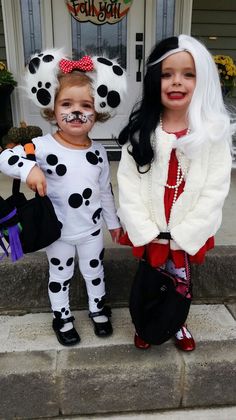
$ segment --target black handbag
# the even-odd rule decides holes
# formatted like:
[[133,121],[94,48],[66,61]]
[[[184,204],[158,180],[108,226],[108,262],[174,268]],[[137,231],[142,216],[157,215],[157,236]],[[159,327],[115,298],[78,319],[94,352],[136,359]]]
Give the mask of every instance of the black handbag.
[[48,196],[40,197],[37,192],[32,199],[27,200],[24,194],[20,190],[20,180],[13,179],[12,195],[5,200],[9,208],[16,208],[17,212],[18,220],[22,229],[20,233],[20,240],[24,254],[34,252],[42,249],[48,246],[61,237],[61,225],[57,218],[54,208]]
[[131,289],[129,303],[130,314],[137,333],[146,343],[153,344],[161,344],[170,339],[180,328],[184,323],[188,315],[192,298],[190,281],[186,282],[170,274],[166,271],[160,268],[154,268],[148,264],[147,260],[140,260],[138,268]]
[[[48,196],[40,197],[37,192],[34,198],[28,200],[20,190],[21,181],[18,179],[13,179],[12,190],[12,195],[6,199],[0,198],[0,244],[7,255],[9,254],[1,238],[4,237],[11,247],[12,259],[14,262],[25,254],[37,251],[48,246],[61,237],[61,224],[58,220],[53,206]],[[35,154],[27,155],[30,160],[35,160]]]

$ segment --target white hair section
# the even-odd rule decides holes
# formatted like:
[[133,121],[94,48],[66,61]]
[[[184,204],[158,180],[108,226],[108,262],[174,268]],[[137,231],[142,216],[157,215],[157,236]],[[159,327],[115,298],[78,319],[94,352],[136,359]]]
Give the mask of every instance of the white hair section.
[[177,141],[178,148],[186,154],[190,159],[194,157],[201,148],[202,144],[208,141],[212,142],[227,141],[231,144],[232,140],[231,138],[232,132],[230,125],[230,118],[223,100],[221,87],[217,69],[213,59],[211,55],[203,44],[191,37],[186,35],[179,35],[179,47],[189,52],[192,56],[195,64],[196,72],[196,85],[189,108],[188,114],[190,133]]
[[162,55],[160,58],[155,61],[148,64],[148,67],[150,67],[159,63],[171,55],[175,54],[176,53],[185,51],[187,50],[179,47],[178,48],[171,50]]
[[54,108],[54,103],[55,93],[59,85],[58,79],[59,63],[62,58],[66,58],[65,54],[62,49],[48,49],[41,53],[33,55],[30,59],[24,79],[25,87],[27,94],[34,103],[42,108]]

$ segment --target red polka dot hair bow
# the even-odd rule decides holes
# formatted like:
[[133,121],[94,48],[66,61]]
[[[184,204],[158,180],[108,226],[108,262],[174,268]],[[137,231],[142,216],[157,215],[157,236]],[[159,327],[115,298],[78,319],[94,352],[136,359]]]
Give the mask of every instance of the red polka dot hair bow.
[[72,61],[65,59],[60,60],[59,65],[59,67],[63,73],[69,73],[76,69],[79,70],[86,72],[87,71],[93,71],[94,69],[94,65],[92,60],[90,56],[85,56],[80,59],[81,60],[76,61]]

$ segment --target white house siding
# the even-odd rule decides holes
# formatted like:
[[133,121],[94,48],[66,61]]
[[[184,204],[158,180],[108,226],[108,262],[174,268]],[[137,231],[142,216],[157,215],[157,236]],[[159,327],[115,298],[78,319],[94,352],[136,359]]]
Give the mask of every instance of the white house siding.
[[[236,0],[193,0],[192,21],[191,34],[200,40],[206,45],[213,55],[217,55],[219,54],[231,56],[236,63]],[[233,97],[226,100],[227,105],[235,111],[236,107],[236,87],[233,92]],[[236,136],[234,136],[233,145],[234,143],[234,165],[236,168]],[[216,37],[216,39],[209,39],[209,37]]]

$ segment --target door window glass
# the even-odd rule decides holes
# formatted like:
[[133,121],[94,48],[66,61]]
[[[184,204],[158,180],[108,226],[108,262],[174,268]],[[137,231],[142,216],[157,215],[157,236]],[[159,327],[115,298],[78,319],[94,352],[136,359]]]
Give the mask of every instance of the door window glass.
[[20,0],[21,9],[22,29],[23,33],[24,53],[25,63],[27,62],[30,56],[36,52],[40,52],[42,49],[41,24],[40,4],[40,0]]
[[169,37],[173,36],[174,30],[174,21],[175,1],[173,0],[156,0],[156,39],[158,42],[163,39]]
[[127,19],[125,16],[122,20],[115,24],[96,25],[90,22],[83,22],[81,23],[72,17],[72,43],[73,59],[77,59],[84,55],[103,55],[109,58],[117,58],[122,67],[126,68],[127,31]]

